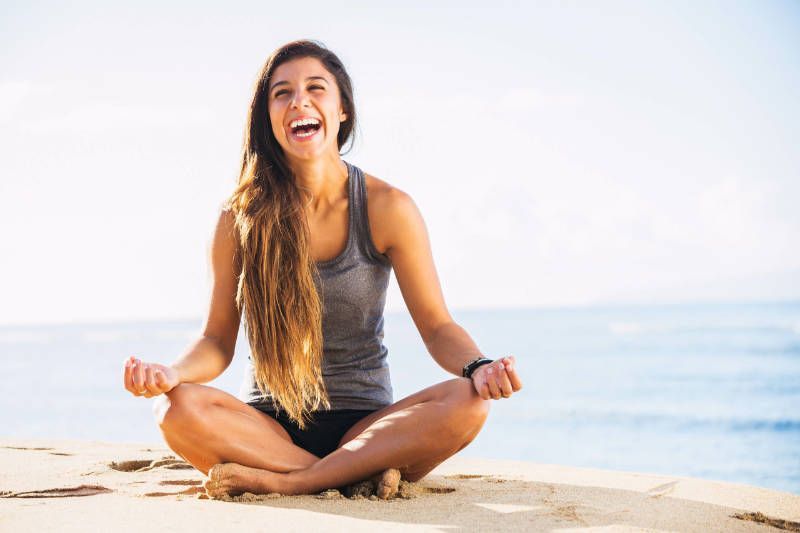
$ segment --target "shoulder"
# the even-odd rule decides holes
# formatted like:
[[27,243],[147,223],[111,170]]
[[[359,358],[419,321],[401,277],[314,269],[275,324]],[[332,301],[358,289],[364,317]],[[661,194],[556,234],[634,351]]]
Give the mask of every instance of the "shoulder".
[[420,211],[411,196],[406,192],[373,175],[365,173],[368,214],[370,229],[376,249],[385,255],[397,243],[399,238],[411,227],[415,227],[424,224]]
[[215,230],[215,238],[226,241],[231,245],[238,244],[239,233],[236,223],[236,216],[233,210],[228,206],[222,205],[218,213]]
[[232,256],[237,263],[241,259],[240,238],[240,233],[236,223],[236,216],[232,209],[223,204],[219,210],[212,238],[209,244],[210,252],[212,256],[212,260],[221,261],[230,261]]

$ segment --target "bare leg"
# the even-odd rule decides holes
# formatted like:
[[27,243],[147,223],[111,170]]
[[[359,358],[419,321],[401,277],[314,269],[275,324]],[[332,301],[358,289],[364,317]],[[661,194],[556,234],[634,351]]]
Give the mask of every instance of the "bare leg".
[[446,459],[462,449],[478,434],[488,414],[489,402],[479,397],[469,379],[458,378],[432,386],[372,414],[355,425],[343,438],[337,450],[304,468],[284,473],[248,467],[233,463],[213,465],[205,488],[210,495],[237,494],[246,491],[261,493],[304,494],[317,492],[326,488],[339,487],[369,478],[389,468],[398,468],[405,480],[417,481]]
[[223,462],[233,462],[278,472],[286,472],[308,467],[320,459],[292,443],[289,435],[277,421],[224,391],[204,385],[184,383],[162,396],[156,397],[153,409],[165,440],[172,449],[204,474],[215,464]]

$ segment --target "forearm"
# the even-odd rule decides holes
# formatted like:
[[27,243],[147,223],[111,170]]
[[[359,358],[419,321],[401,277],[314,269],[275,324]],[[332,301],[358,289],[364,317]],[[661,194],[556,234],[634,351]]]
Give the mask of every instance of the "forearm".
[[471,337],[461,326],[454,322],[451,322],[438,327],[434,334],[426,344],[428,351],[441,367],[453,374],[460,376],[464,365],[468,362],[483,355]]
[[202,336],[188,346],[184,353],[170,365],[177,370],[182,383],[203,383],[211,381],[221,374],[229,365],[233,354],[227,355],[217,341],[210,337]]

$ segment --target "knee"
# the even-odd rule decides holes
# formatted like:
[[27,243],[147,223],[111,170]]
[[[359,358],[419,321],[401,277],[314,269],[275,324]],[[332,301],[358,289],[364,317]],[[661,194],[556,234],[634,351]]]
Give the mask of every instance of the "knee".
[[469,411],[471,418],[479,428],[483,425],[487,418],[489,413],[492,400],[484,400],[477,392],[471,379],[462,378],[465,383],[464,388],[467,389],[464,394],[468,397],[464,399],[465,408]]
[[198,385],[189,383],[181,383],[170,391],[155,398],[152,408],[155,419],[158,425],[163,429],[176,423],[185,420],[197,412],[200,400],[198,397]]
[[446,399],[454,408],[458,414],[457,418],[459,426],[472,434],[480,430],[487,418],[489,413],[491,400],[485,400],[481,398],[475,389],[471,380],[466,378],[458,378],[451,381],[452,384]]

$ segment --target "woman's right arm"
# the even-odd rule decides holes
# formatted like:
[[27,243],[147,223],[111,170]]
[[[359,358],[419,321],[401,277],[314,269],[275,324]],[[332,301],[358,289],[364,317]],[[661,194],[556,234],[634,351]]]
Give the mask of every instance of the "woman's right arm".
[[208,313],[201,336],[190,344],[181,356],[168,366],[152,363],[145,363],[133,357],[126,359],[124,377],[125,388],[137,396],[151,397],[169,391],[180,383],[204,383],[212,380],[221,374],[232,362],[240,321],[240,315],[236,307],[235,300],[238,275],[241,270],[241,260],[238,250],[239,244],[234,223],[234,214],[229,211],[221,211],[210,247],[210,265],[213,282]]

